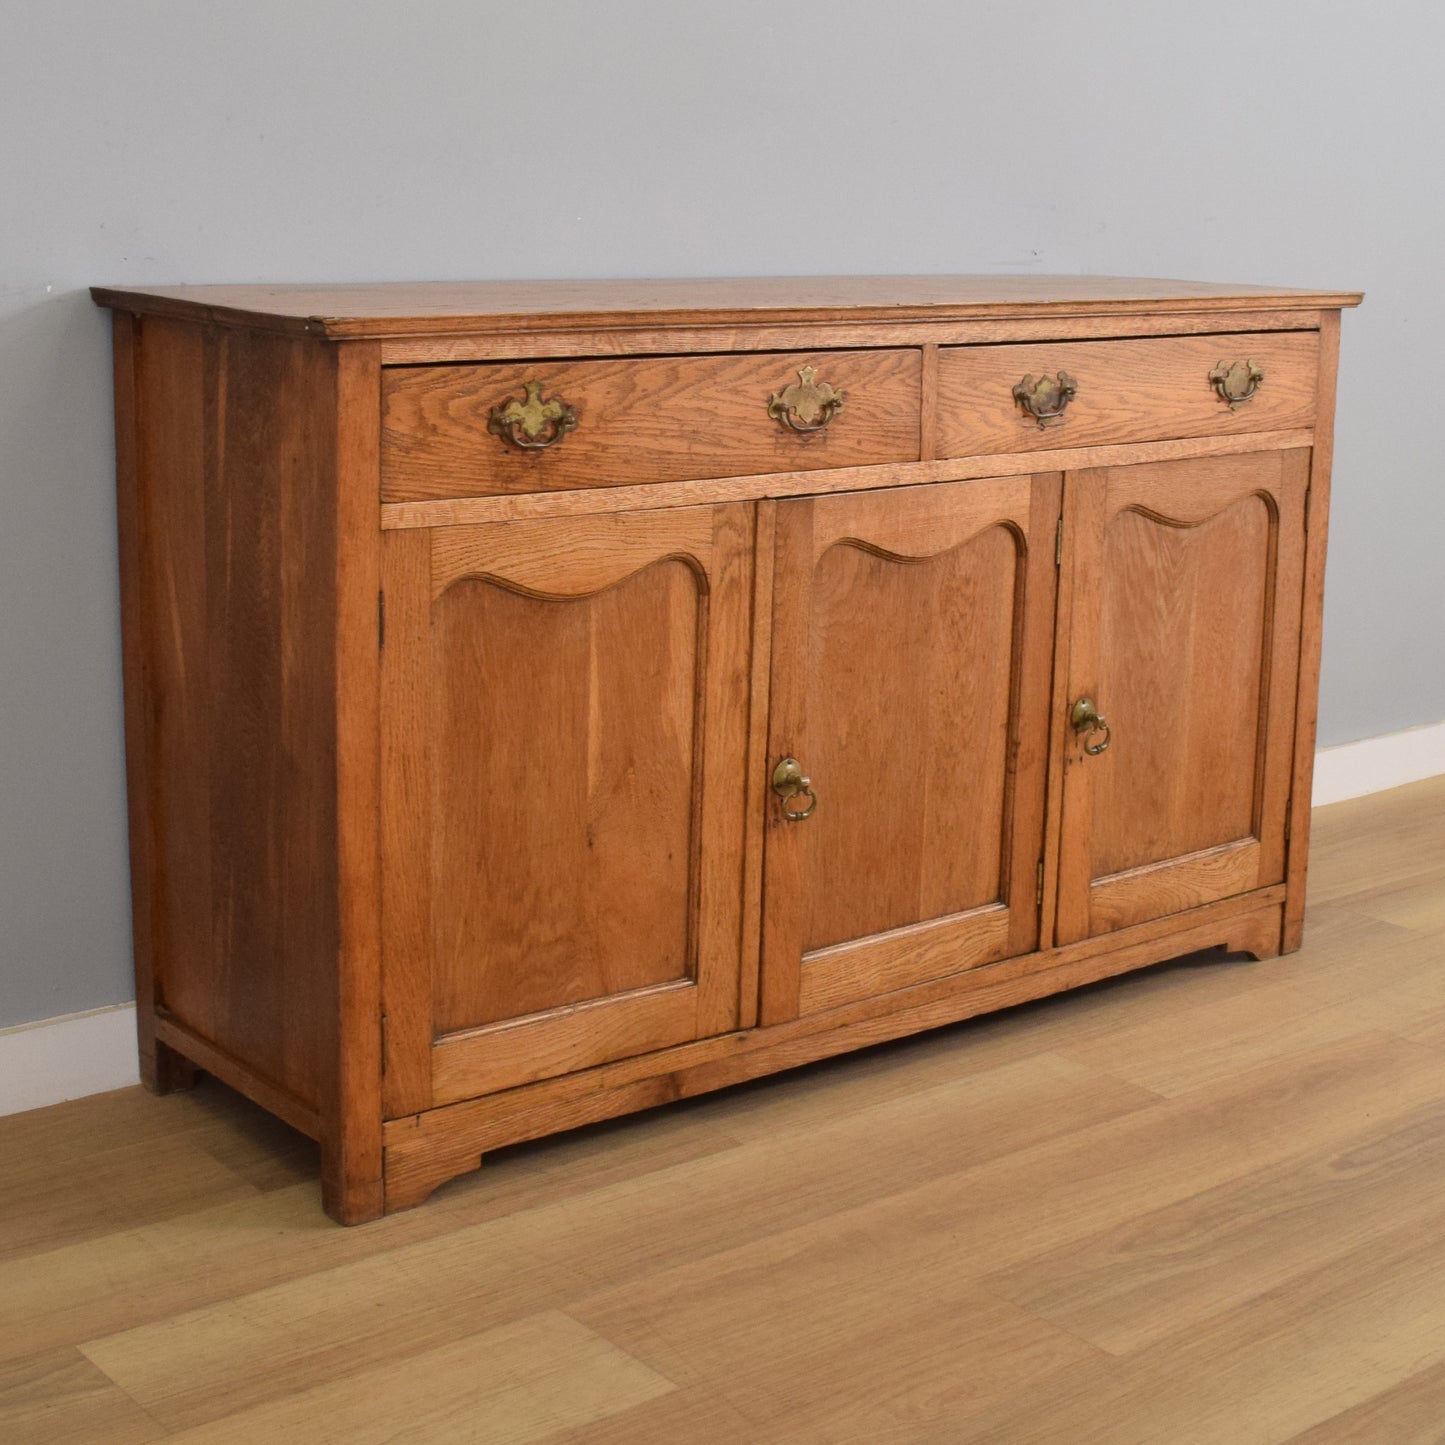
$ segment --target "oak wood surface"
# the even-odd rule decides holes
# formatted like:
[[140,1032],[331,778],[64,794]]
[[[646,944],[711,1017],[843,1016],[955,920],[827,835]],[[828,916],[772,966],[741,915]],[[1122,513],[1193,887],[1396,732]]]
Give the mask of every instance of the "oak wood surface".
[[139,313],[156,312],[356,338],[471,330],[683,323],[705,318],[713,324],[817,319],[819,313],[867,321],[1021,313],[1192,312],[1250,307],[1264,310],[1358,305],[1360,293],[1170,280],[1072,276],[845,276],[601,281],[579,280],[489,281],[307,285],[222,285],[137,288],[93,287],[96,303]]
[[1293,430],[1151,442],[846,468],[820,472],[788,472],[698,481],[580,488],[576,490],[382,504],[380,522],[385,531],[419,527],[445,527],[540,516],[564,516],[789,497],[975,479],[1200,456],[1234,455],[1254,451],[1309,448],[1313,431]]
[[1284,947],[1297,949],[1302,939],[1311,820],[1310,803],[1317,732],[1317,700],[1322,646],[1324,592],[1340,330],[1340,314],[1331,311],[1322,320],[1320,343],[1319,394],[1316,410],[1318,428],[1310,462],[1304,590],[1301,618],[1298,690],[1290,819],[1291,823],[1288,875],[1291,893],[1286,911]]
[[147,569],[138,442],[139,405],[136,370],[136,318],[121,311],[112,317],[118,538],[123,660],[125,675],[132,680],[124,696],[129,858],[131,869],[132,932],[137,998],[145,1002],[136,1011],[141,1078],[159,1094],[192,1082],[183,1060],[155,1038],[155,1016],[157,941],[150,881],[156,867],[153,813],[157,804],[151,793],[151,748],[146,728],[150,684],[147,677],[149,640],[143,619],[143,595]]
[[381,535],[376,524],[373,483],[379,465],[380,423],[374,403],[379,354],[375,346],[359,343],[334,353],[336,397],[331,414],[314,420],[335,426],[335,666],[337,939],[328,961],[334,991],[324,1036],[328,1052],[323,1079],[323,1186],[329,1212],[353,1224],[377,1217],[383,1209],[381,1139],[383,1051],[378,1020],[382,1013],[381,944],[379,667],[377,627],[372,608],[380,586]]
[[[1318,333],[1300,332],[1081,342],[1041,342],[1023,346],[945,347],[939,356],[938,456],[962,456],[1254,431],[1270,431],[1309,427],[1314,422]],[[1012,389],[1029,375],[1037,379],[1066,372],[1078,386],[1059,419],[1043,426],[1016,402]],[[1234,408],[1222,401],[1208,379],[1214,366],[1246,359],[1256,362],[1265,374],[1255,394]]]
[[1104,737],[1067,731],[1063,741],[1063,803],[1057,937],[1061,943],[1284,879],[1284,826],[1292,769],[1307,462],[1302,452],[1273,452],[1071,473],[1066,480],[1065,551],[1073,550],[1068,699],[1092,699],[1110,727],[1107,750],[1090,757],[1084,747]]
[[333,615],[334,522],[327,504],[335,405],[328,357],[310,343],[254,332],[222,333],[154,317],[141,322],[135,357],[135,489],[125,502],[140,536],[130,552],[140,571],[127,595],[128,631],[137,638],[128,681],[145,769],[150,824],[135,886],[148,894],[136,947],[147,957],[154,995],[141,998],[141,1010],[158,1007],[314,1110],[320,1102],[326,1064],[317,1042],[326,1032],[336,951],[333,642],[326,620]]
[[389,540],[383,572],[389,631],[383,651],[384,845],[388,1038],[398,1069],[387,1094],[393,1108],[413,1109],[738,1026],[744,786],[749,718],[731,699],[746,697],[750,676],[752,518],[745,508],[729,506],[560,521],[513,522]]
[[1246,332],[1319,330],[1321,310],[1288,308],[1270,311],[1229,309],[1196,312],[1028,315],[1001,311],[996,317],[893,321],[814,320],[775,325],[763,323],[716,325],[686,323],[586,329],[490,331],[381,337],[380,342],[385,365],[441,364],[522,358],[809,350],[866,346],[917,347],[1029,341]]
[[393,1438],[413,1421],[433,1439],[467,1438],[497,1420],[517,1439],[563,1443],[862,1439],[1182,1441],[1189,1445],[1436,1441],[1445,1398],[1441,1124],[1445,1122],[1445,779],[1317,811],[1310,928],[1302,951],[1261,964],[1200,956],[702,1100],[509,1150],[417,1211],[354,1230],[327,1229],[316,1202],[317,1151],[214,1082],[161,1100],[131,1089],[0,1120],[0,1239],[0,1436],[17,1444],[184,1439]]
[[[389,368],[383,374],[382,496],[385,502],[543,491],[911,461],[919,458],[920,354],[912,349],[705,358],[671,357],[613,361],[555,361],[457,367]],[[577,427],[543,450],[527,450],[505,443],[487,429],[492,410],[522,396],[529,382],[542,386],[541,397],[573,406]],[[768,414],[769,399],[798,383],[803,368],[845,395],[842,407],[817,432],[799,433]]]
[[[770,757],[796,756],[820,799],[813,817],[791,824],[772,801],[768,811],[763,965],[769,1022],[921,981],[933,974],[1025,952],[1038,941],[1034,868],[1041,855],[1047,692],[1055,577],[1053,547],[1060,478],[1049,476],[830,497],[779,505],[770,702]],[[920,939],[914,926],[927,923],[935,937]],[[799,975],[785,985],[771,975]]]

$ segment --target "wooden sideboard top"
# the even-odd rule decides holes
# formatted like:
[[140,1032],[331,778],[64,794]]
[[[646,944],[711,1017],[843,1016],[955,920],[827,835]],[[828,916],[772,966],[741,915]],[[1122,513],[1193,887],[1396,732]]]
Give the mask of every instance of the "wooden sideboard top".
[[1001,276],[866,276],[643,280],[556,280],[384,283],[339,285],[218,285],[130,288],[93,287],[92,296],[98,304],[132,312],[190,318],[351,339],[455,333],[669,325],[735,325],[753,322],[946,320],[998,317],[1337,308],[1358,305],[1362,293],[1117,277],[1005,275]]

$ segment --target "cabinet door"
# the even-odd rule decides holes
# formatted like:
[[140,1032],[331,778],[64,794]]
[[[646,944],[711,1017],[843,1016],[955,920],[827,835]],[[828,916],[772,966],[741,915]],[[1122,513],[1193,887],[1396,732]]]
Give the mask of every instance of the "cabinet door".
[[[1059,672],[1068,682],[1055,699],[1064,781],[1056,941],[1066,943],[1282,881],[1297,679],[1308,451],[1292,450],[1082,471],[1066,477],[1062,628]],[[1086,699],[1108,725],[1076,731],[1072,714]]]
[[382,852],[387,1105],[392,1116],[727,1030],[737,1023],[753,524],[750,507],[730,505],[593,517],[527,520],[388,533],[384,547]]
[[1060,478],[1050,475],[826,496],[777,505],[768,774],[784,758],[796,758],[817,802],[806,818],[807,796],[766,799],[762,1020],[769,1022],[826,1009],[1032,950],[1038,938],[1036,879],[1041,851]]

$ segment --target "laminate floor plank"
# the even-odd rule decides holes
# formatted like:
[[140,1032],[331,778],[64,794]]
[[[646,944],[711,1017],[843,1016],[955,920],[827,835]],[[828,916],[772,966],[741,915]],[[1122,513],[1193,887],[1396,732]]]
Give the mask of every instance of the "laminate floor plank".
[[1445,1100],[1437,1099],[1302,1159],[1268,1166],[1160,1209],[1134,1216],[1118,1226],[993,1275],[984,1282],[997,1293],[1114,1354],[1126,1354],[1194,1328],[1205,1321],[1365,1245],[1383,1222],[1416,1228],[1422,1238],[1445,1237]]
[[[708,1383],[739,1381],[733,1405],[746,1411],[771,1360],[789,1361],[769,1399],[783,1438],[900,1438],[945,1439],[989,1399],[999,1382],[964,1339],[967,1319],[988,1314],[984,1301],[1002,1302],[986,1279],[1002,1264],[1034,1259],[1060,1238],[1085,1239],[1100,1228],[1193,1194],[1200,1179],[1237,1180],[1278,1156],[1306,1158],[1312,1151],[1359,1134],[1370,1122],[1445,1095],[1445,1068],[1431,1053],[1383,1036],[1369,1035],[1244,1077],[1232,1087],[1174,1100],[816,1220],[625,1285],[573,1306],[571,1312],[607,1338],[688,1388],[706,1367]],[[836,1374],[812,1365],[811,1358],[847,1360],[845,1374],[867,1376],[869,1360],[887,1355],[890,1338],[901,1353],[923,1352],[922,1375],[913,1381],[906,1359],[895,1363],[897,1396],[850,1395]],[[841,1338],[850,1328],[863,1334],[898,1285],[919,1313],[850,1350]],[[882,1264],[841,1294],[860,1303],[851,1317],[827,1288],[829,1278],[849,1279],[850,1260]],[[1079,1370],[1086,1379],[1104,1369],[1091,1352]],[[1030,1354],[1015,1344],[1015,1368],[1022,1370]],[[839,1434],[851,1419],[865,1434]]]
[[573,1309],[574,1316],[681,1385],[716,1389],[751,1423],[756,1439],[841,1438],[844,1429],[863,1439],[900,1426],[931,1428],[1010,1398],[1073,1362],[1091,1368],[1099,1352],[1083,1340],[977,1287],[967,1235],[915,1230],[906,1214],[864,1209],[823,1226],[789,1231],[588,1300]]
[[37,1247],[88,1239],[126,1226],[180,1216],[214,1203],[253,1197],[257,1188],[199,1146],[193,1135],[182,1133],[170,1138],[151,1139],[139,1144],[121,1143],[85,1155],[83,1172],[74,1166],[60,1170],[42,1160],[24,1157],[7,1159],[0,1177],[0,1262],[33,1252]]
[[400,1360],[323,1382],[296,1393],[168,1437],[179,1445],[250,1445],[266,1441],[306,1441],[308,1445],[421,1445],[527,1445],[673,1391],[674,1385],[564,1315],[549,1313],[531,1317]]
[[83,1342],[83,1352],[155,1416],[174,1429],[197,1425],[332,1378],[434,1348],[458,1334],[473,1334],[540,1309],[555,1309],[640,1276],[703,1258],[943,1174],[1152,1105],[1153,1095],[1047,1056],[861,1110],[807,1132],[782,1134],[627,1183],[451,1231],[168,1319]]
[[143,1445],[166,1438],[168,1433],[101,1371],[74,1349],[51,1351],[25,1362],[24,1378],[16,1378],[17,1371],[0,1372],[0,1439],[8,1445]]
[[1413,1225],[1392,1230],[1383,1225],[1368,1242],[1203,1323],[1100,1366],[1069,1366],[1001,1409],[979,1413],[950,1438],[961,1442],[1067,1441],[1075,1445],[1276,1445],[1398,1385],[1445,1358],[1445,1235],[1423,1236]]
[[1445,1361],[1423,1368],[1383,1391],[1293,1437],[1290,1445],[1438,1445],[1445,1433]]
[[[621,1120],[497,1154],[478,1178],[482,1189],[440,1191],[425,1210],[408,1211],[355,1229],[338,1229],[322,1213],[314,1173],[301,1184],[214,1205],[139,1229],[118,1228],[108,1236],[37,1250],[0,1268],[7,1306],[0,1314],[0,1362],[12,1351],[68,1344],[141,1326],[273,1285],[294,1281],[456,1230],[461,1208],[468,1225],[640,1177],[736,1145],[736,1136],[718,1129],[690,1127],[685,1108],[653,1115],[658,1131],[629,1131]],[[82,1172],[73,1160],[55,1176],[77,1190],[84,1187]],[[229,1092],[207,1080],[190,1098]],[[34,1210],[38,1228],[45,1216]]]
[[150,1445],[150,1441],[509,1440],[565,1445],[768,1445],[909,1442],[1069,1445],[1442,1445],[1445,1437],[1445,778],[1316,811],[1307,940],[1299,954],[1255,964],[1213,952],[661,1110],[498,1152],[417,1210],[345,1231],[320,1214],[315,1146],[213,1082],[161,1100],[131,1089],[0,1121],[0,1441]]

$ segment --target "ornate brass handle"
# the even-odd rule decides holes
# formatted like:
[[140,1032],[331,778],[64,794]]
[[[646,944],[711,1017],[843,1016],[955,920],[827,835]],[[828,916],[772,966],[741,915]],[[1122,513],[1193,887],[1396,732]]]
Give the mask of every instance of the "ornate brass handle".
[[[1070,721],[1076,733],[1084,736],[1084,752],[1090,755],[1099,755],[1108,748],[1111,740],[1111,731],[1107,720],[1098,713],[1096,705],[1092,699],[1084,697],[1074,703],[1070,715]],[[1103,733],[1102,741],[1095,744],[1087,740],[1095,733]]]
[[818,382],[816,368],[803,366],[798,373],[801,382],[791,384],[779,393],[772,394],[767,407],[768,415],[793,432],[806,433],[821,431],[843,407],[845,394],[825,382]]
[[1040,428],[1060,424],[1064,419],[1064,410],[1077,391],[1077,381],[1067,373],[1060,371],[1052,379],[1045,373],[1036,378],[1030,373],[1013,387],[1012,394],[1018,405],[1037,421]]
[[[801,821],[811,816],[817,805],[817,798],[812,789],[810,779],[802,773],[801,766],[795,758],[790,756],[782,759],[777,765],[772,776],[771,787],[780,800],[782,815],[787,821]],[[808,806],[796,811],[790,804],[794,798],[805,798]]]
[[489,414],[488,431],[500,437],[504,442],[523,450],[542,450],[561,441],[579,424],[575,408],[556,396],[542,400],[542,383],[528,380],[524,385],[525,400],[513,398],[492,408]]
[[1264,378],[1264,370],[1251,360],[1245,359],[1229,363],[1221,361],[1210,371],[1208,379],[1213,385],[1220,399],[1228,404],[1231,410],[1236,410],[1253,396]]

